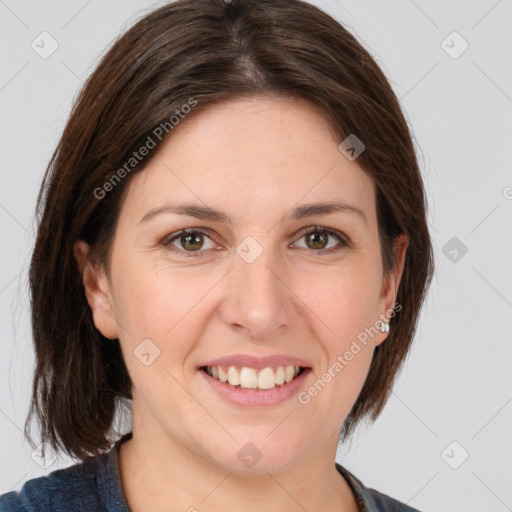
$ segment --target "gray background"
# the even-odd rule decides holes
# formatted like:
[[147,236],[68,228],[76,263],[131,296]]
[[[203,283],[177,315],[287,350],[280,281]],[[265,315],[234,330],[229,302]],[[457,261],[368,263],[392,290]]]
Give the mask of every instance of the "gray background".
[[[361,428],[351,444],[340,448],[337,459],[366,483],[425,512],[462,511],[497,512],[512,510],[512,383],[510,378],[512,297],[512,180],[510,144],[512,140],[511,0],[459,1],[394,0],[388,1],[314,1],[350,29],[381,64],[404,108],[416,140],[430,204],[429,218],[435,249],[437,272],[421,318],[413,350],[384,412],[372,428]],[[0,330],[3,350],[0,359],[0,493],[20,488],[26,480],[74,463],[62,458],[46,468],[24,440],[21,432],[28,407],[33,362],[27,294],[27,267],[34,235],[34,204],[43,172],[60,135],[76,93],[111,41],[151,8],[163,4],[132,0],[47,2],[0,0],[0,146],[1,150],[0,225]],[[30,45],[45,30],[58,42],[58,49],[45,60]],[[469,47],[459,56],[466,40]]]

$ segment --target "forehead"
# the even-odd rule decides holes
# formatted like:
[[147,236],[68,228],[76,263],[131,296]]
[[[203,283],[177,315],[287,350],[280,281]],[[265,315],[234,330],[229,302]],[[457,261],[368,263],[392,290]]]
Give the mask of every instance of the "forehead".
[[289,98],[258,97],[247,99],[239,99],[209,106],[184,118],[163,144],[158,153],[143,170],[131,178],[124,201],[130,205],[129,214],[141,217],[149,209],[174,201],[193,201],[225,211],[234,218],[273,217],[300,203],[343,201],[353,204],[366,211],[367,216],[374,217],[374,183],[355,161],[349,161],[338,149],[340,141],[332,126],[319,109],[306,101]]

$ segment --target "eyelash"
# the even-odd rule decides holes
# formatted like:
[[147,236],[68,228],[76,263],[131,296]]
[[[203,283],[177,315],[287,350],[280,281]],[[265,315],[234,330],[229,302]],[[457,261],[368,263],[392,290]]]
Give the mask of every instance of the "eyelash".
[[[173,246],[172,242],[184,235],[191,234],[199,234],[204,235],[211,239],[208,233],[198,228],[188,228],[180,231],[165,238],[161,243],[165,247],[170,251],[182,255],[187,255],[184,257],[199,257],[204,256],[205,250],[189,251],[183,249],[179,249]],[[300,237],[299,240],[309,234],[316,233],[326,234],[337,238],[341,245],[340,247],[327,249],[308,249],[318,254],[330,254],[339,252],[350,245],[346,238],[338,231],[320,226],[314,226],[306,229]]]

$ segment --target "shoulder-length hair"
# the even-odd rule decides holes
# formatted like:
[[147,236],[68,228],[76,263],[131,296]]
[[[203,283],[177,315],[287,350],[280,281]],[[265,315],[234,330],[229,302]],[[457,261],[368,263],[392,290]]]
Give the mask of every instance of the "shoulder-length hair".
[[[340,429],[340,440],[348,438],[362,418],[376,419],[387,401],[396,376],[410,348],[418,318],[433,272],[432,248],[426,218],[426,197],[411,135],[399,103],[386,77],[366,49],[338,22],[313,5],[301,0],[176,0],[146,15],[112,44],[82,88],[48,166],[37,201],[38,231],[29,271],[32,328],[36,359],[30,408],[24,434],[34,446],[28,428],[35,414],[44,444],[80,459],[110,449],[116,433],[112,426],[122,399],[131,399],[131,381],[117,340],[108,340],[95,328],[73,252],[74,241],[84,239],[91,247],[91,257],[108,267],[109,251],[124,191],[131,178],[150,162],[167,137],[172,137],[173,117],[181,117],[187,104],[196,112],[213,103],[243,97],[270,95],[303,98],[320,108],[341,140],[354,133],[366,146],[356,161],[375,183],[381,253],[385,274],[394,266],[393,241],[403,232],[410,238],[397,299],[402,309],[393,319],[387,340],[376,348],[367,379],[355,403]],[[150,136],[154,146],[144,159],[134,159],[134,153],[147,144]]]

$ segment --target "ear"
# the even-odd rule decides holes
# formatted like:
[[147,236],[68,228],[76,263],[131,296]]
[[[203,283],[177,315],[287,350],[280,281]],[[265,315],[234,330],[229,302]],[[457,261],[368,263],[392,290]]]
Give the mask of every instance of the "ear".
[[[391,316],[395,309],[396,298],[398,289],[402,275],[404,267],[406,251],[409,244],[409,240],[406,234],[400,234],[395,240],[393,248],[395,260],[395,265],[390,271],[389,275],[383,277],[383,279],[379,301],[380,320],[384,320],[390,323],[390,329],[392,329]],[[373,339],[376,346],[382,343],[387,337],[389,332],[383,333],[379,331],[378,335]],[[399,311],[403,305],[397,305],[396,309]],[[376,324],[380,326],[380,321]]]
[[91,262],[89,255],[90,247],[84,240],[77,240],[73,246],[74,256],[77,262],[79,270],[82,275],[82,280],[84,287],[87,301],[91,309],[95,326],[105,337],[115,340],[118,336],[117,323],[114,316],[114,311],[112,297],[108,280],[103,265]]

